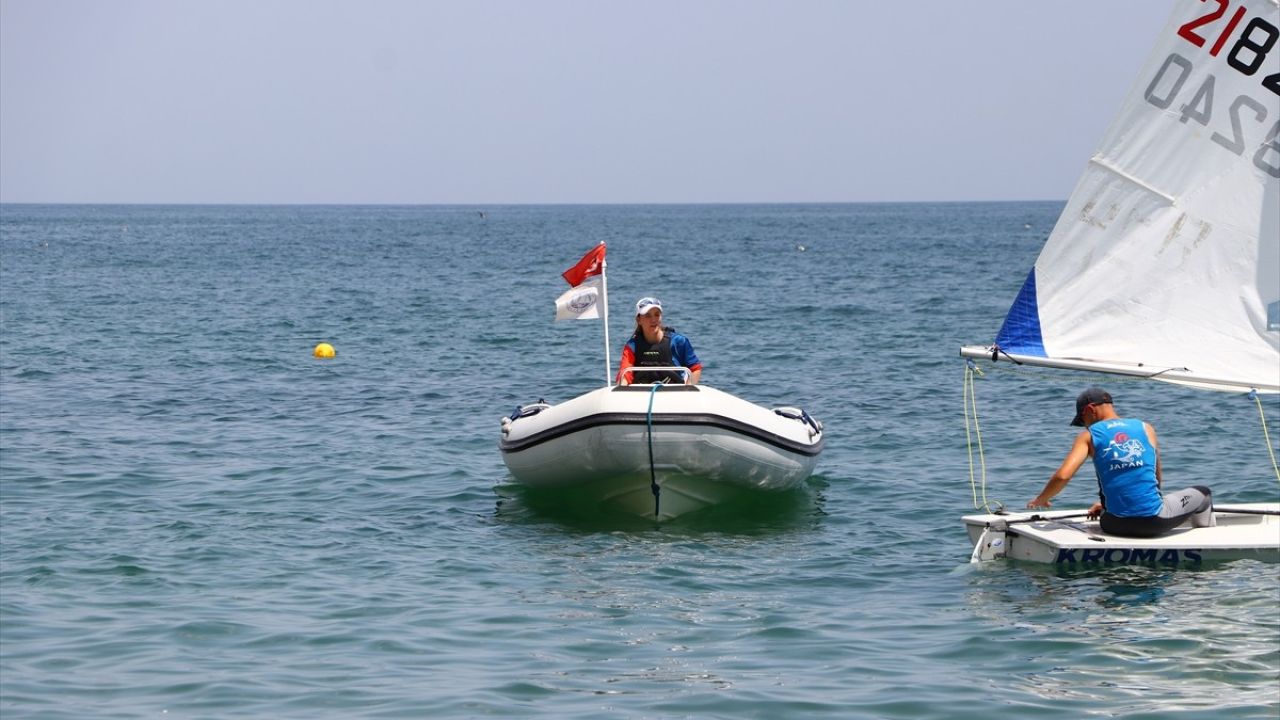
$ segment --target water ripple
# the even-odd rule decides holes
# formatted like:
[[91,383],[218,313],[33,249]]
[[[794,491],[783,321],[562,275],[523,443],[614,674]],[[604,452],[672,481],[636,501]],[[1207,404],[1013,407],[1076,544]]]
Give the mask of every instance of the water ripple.
[[[972,505],[956,346],[988,338],[1016,292],[1060,203],[934,205],[494,207],[480,224],[472,207],[6,207],[0,217],[0,330],[0,714],[7,718],[265,717],[328,718],[510,717],[889,718],[1276,717],[1280,667],[1279,568],[1247,561],[1194,568],[1118,568],[1065,572],[1008,562],[974,568],[958,517]],[[576,512],[562,498],[511,485],[497,450],[498,418],[519,403],[568,398],[601,384],[599,324],[549,322],[565,264],[600,238],[609,241],[615,346],[633,297],[658,292],[707,364],[703,381],[766,405],[801,404],[825,422],[829,439],[817,475],[795,493],[662,523]],[[990,496],[1021,504],[1039,488],[1069,441],[1062,410],[1082,381],[998,370],[979,382]],[[1230,478],[1233,500],[1275,500],[1264,443],[1238,443],[1258,415],[1253,404],[1216,403],[1205,416],[1193,391],[1122,385],[1127,402],[1158,418],[1170,474]],[[338,358],[320,363],[309,354],[318,341],[334,343]]]

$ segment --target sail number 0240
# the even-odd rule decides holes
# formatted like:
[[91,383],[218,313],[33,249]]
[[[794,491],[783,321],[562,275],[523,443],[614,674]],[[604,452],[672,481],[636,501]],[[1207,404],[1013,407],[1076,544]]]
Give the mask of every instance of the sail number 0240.
[[[1280,37],[1280,32],[1273,24],[1262,18],[1255,17],[1250,20],[1228,53],[1227,62],[1233,69],[1247,76],[1255,75]],[[1144,96],[1148,103],[1162,110],[1170,108],[1193,69],[1192,62],[1175,51],[1168,56],[1146,89]],[[1215,131],[1211,137],[1215,143],[1241,157],[1246,149],[1244,118],[1252,116],[1252,125],[1260,125],[1267,120],[1268,106],[1248,95],[1240,95],[1233,100],[1228,109],[1232,132],[1230,136]],[[1181,122],[1186,123],[1193,120],[1207,128],[1213,113],[1216,80],[1214,74],[1208,74],[1187,103],[1181,106]],[[1274,177],[1280,178],[1280,118],[1270,128],[1252,156],[1253,165]],[[1201,0],[1216,3],[1215,10],[1180,26],[1177,34],[1198,47],[1204,47],[1208,39],[1200,34],[1200,29],[1222,18],[1230,6],[1229,0]],[[1217,56],[1245,15],[1245,7],[1238,7],[1214,41],[1209,51],[1209,56]],[[1262,77],[1262,87],[1280,96],[1280,72]]]

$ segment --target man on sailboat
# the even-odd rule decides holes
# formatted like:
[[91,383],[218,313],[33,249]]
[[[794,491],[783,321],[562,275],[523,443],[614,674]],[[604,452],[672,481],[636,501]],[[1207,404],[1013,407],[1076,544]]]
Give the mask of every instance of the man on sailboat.
[[1088,510],[1089,517],[1100,517],[1100,526],[1104,533],[1132,537],[1156,537],[1176,527],[1189,518],[1193,527],[1214,526],[1211,490],[1205,486],[1193,486],[1168,495],[1161,496],[1161,469],[1157,436],[1152,425],[1138,419],[1122,418],[1116,413],[1110,394],[1100,387],[1091,387],[1081,393],[1076,400],[1076,414],[1071,425],[1087,427],[1076,438],[1066,458],[1038,495],[1026,504],[1029,509],[1048,508],[1052,498],[1062,491],[1087,458],[1092,458],[1099,486],[1101,500]]

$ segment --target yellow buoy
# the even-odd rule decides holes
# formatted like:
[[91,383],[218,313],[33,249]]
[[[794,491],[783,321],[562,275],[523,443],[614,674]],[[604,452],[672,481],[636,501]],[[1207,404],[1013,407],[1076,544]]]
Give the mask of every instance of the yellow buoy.
[[336,353],[332,345],[325,343],[319,343],[314,349],[313,354],[316,358],[325,359],[330,359],[335,357]]

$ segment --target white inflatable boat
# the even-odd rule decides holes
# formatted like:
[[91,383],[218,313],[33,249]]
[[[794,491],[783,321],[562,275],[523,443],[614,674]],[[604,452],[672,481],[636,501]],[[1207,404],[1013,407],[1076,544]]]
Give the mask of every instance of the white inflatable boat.
[[823,447],[823,425],[802,409],[791,407],[767,409],[705,385],[634,385],[604,387],[556,405],[540,402],[519,407],[501,421],[500,451],[514,481],[533,488],[572,491],[577,501],[590,500],[603,508],[651,518],[669,519],[750,493],[787,491],[800,485],[813,471]]

